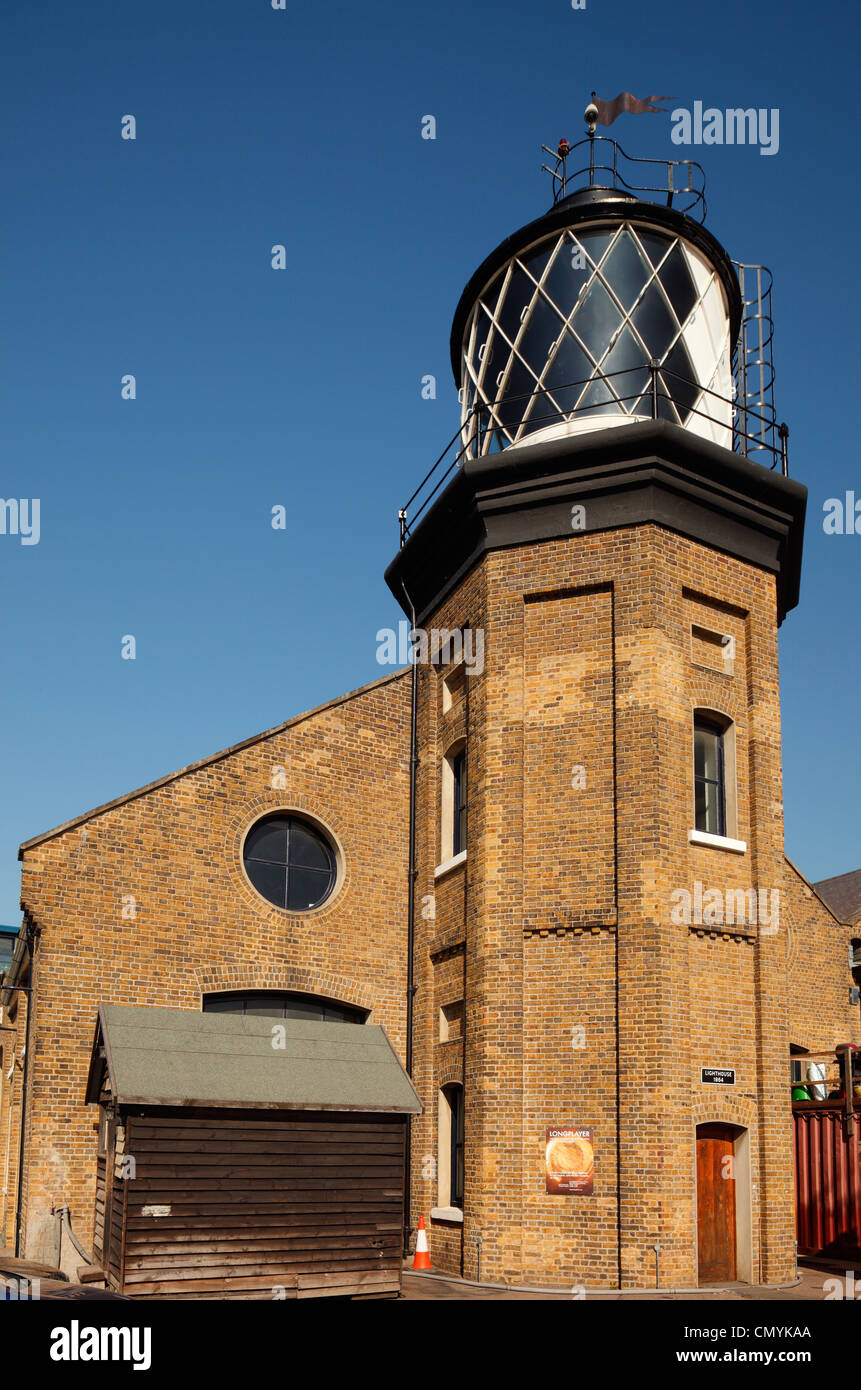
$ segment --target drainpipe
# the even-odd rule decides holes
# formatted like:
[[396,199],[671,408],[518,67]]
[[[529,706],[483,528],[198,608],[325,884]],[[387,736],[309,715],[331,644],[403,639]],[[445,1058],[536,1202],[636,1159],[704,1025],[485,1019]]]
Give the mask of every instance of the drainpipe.
[[[413,658],[411,680],[410,785],[407,952],[406,1023],[406,1070],[411,1080],[413,1073],[413,1009],[416,986],[414,980],[414,931],[416,864],[416,790],[418,761],[417,744],[417,718],[418,672],[417,662]],[[405,1188],[403,1241],[404,1257],[408,1255],[411,1230],[411,1135],[412,1117],[408,1117],[406,1124],[405,1151]],[[401,580],[401,588],[410,611],[411,632],[415,632],[415,609]]]
[[[467,978],[469,943],[468,938],[468,928],[470,904],[470,881],[471,863],[468,854],[464,875],[463,934],[464,938],[462,988],[463,1003],[461,1060],[462,1064],[462,1098],[464,1117],[464,1189],[462,1200],[464,1223],[461,1244],[461,1276],[465,1274],[464,1265],[466,1250],[466,1170],[467,1022]],[[472,784],[472,777],[469,764],[471,743],[469,671],[465,671],[464,711],[466,748],[466,764],[467,820],[466,843],[468,850],[470,829],[470,800]],[[477,1280],[481,1282],[481,1253],[482,1245],[481,1232],[477,1231]],[[472,630],[471,619],[467,619],[463,630]]]
[[7,1225],[7,1201],[9,1186],[9,1172],[11,1156],[11,1142],[15,1084],[16,1080],[16,1067],[22,1066],[22,1062],[13,1054],[10,1071],[8,1113],[2,1187],[0,1194],[3,1216],[0,1231],[0,1248],[6,1249]]
[[611,590],[612,734],[613,824],[613,864],[615,921],[614,942],[614,976],[615,1112],[616,1146],[615,1163],[616,1193],[616,1250],[617,1284],[621,1292],[623,1282],[622,1241],[621,1131],[622,1118],[620,998],[619,969],[620,965],[619,852],[618,802],[618,748],[617,703],[618,695],[615,592]]
[[21,1257],[23,1190],[23,1180],[25,1157],[25,1133],[26,1129],[31,1033],[33,1006],[33,984],[35,977],[35,934],[30,924],[24,924],[23,935],[19,936],[13,961],[13,967],[21,965],[25,950],[29,950],[31,986],[4,983],[2,989],[14,989],[26,995],[27,1013],[26,1017],[22,1083],[15,1226],[15,1252],[17,1257]]

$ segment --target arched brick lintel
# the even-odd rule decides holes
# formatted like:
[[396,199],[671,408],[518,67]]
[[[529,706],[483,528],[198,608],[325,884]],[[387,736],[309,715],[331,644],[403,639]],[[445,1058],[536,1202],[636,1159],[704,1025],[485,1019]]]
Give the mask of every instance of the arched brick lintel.
[[747,1098],[720,1095],[713,1097],[704,1097],[696,1101],[692,1107],[695,1126],[711,1123],[721,1123],[734,1125],[744,1129],[753,1130],[755,1125],[757,1110],[755,1103]]
[[438,1085],[440,1089],[446,1085],[455,1082],[463,1084],[463,1058],[462,1053],[459,1049],[456,1054],[451,1056],[442,1056],[439,1063]]
[[296,967],[250,961],[235,965],[210,967],[198,973],[197,981],[201,995],[226,991],[289,991],[317,996],[373,1011],[375,999],[373,990],[367,985],[332,973],[312,971]]

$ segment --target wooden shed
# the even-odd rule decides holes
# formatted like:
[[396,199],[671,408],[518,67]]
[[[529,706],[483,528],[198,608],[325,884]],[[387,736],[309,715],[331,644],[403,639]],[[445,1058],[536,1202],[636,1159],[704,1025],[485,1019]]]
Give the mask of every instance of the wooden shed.
[[102,1005],[99,1011],[86,1100],[100,1107],[94,1245],[110,1288],[136,1298],[255,1299],[397,1295],[401,1277],[406,1125],[422,1106],[382,1027],[164,1009]]

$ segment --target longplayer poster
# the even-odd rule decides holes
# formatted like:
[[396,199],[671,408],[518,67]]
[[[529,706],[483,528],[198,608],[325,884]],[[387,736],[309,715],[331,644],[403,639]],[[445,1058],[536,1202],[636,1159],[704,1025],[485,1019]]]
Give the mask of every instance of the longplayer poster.
[[591,1127],[556,1126],[546,1129],[545,1168],[547,1193],[555,1195],[593,1195],[593,1131]]

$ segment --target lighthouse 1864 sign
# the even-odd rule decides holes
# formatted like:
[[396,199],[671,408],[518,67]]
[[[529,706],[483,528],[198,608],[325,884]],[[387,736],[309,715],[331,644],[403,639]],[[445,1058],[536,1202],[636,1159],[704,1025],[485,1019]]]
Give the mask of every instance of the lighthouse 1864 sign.
[[701,1082],[705,1084],[731,1085],[735,1085],[736,1074],[735,1069],[714,1067],[701,1067]]
[[547,1193],[555,1195],[593,1195],[593,1132],[591,1127],[558,1126],[546,1129],[545,1169]]

